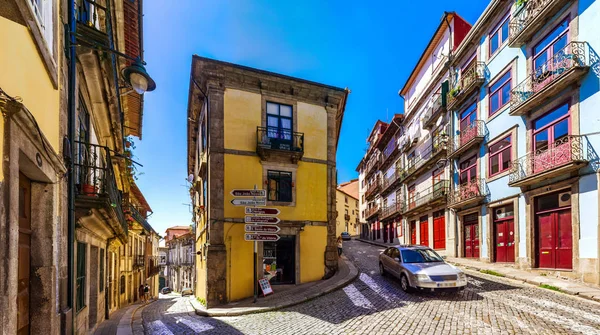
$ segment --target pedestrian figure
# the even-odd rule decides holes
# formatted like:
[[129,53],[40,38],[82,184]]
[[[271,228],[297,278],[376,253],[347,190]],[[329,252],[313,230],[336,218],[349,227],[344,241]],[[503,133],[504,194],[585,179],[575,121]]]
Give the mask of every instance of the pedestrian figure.
[[149,294],[150,294],[149,291],[150,288],[148,284],[146,284],[144,288],[145,300],[147,302],[148,302],[150,297]]
[[142,285],[140,285],[138,289],[138,294],[140,298],[140,299],[143,303],[145,297],[144,292],[144,286]]
[[337,239],[338,256],[340,259],[341,257],[343,245],[341,234]]

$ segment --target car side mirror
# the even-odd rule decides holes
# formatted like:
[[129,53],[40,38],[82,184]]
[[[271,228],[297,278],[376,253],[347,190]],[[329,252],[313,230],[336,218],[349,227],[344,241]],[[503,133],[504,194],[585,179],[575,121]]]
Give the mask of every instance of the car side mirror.
[[399,262],[400,262],[400,259],[396,257],[395,259],[394,257],[394,261]]
[[447,258],[447,256],[446,257],[445,255],[440,257],[444,260],[448,259]]

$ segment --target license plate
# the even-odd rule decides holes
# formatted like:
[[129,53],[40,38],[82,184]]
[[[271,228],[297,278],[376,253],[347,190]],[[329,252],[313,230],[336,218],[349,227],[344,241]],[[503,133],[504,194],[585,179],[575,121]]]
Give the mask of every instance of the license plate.
[[448,283],[438,283],[437,286],[440,287],[455,287],[456,285],[456,283],[455,282],[452,282]]

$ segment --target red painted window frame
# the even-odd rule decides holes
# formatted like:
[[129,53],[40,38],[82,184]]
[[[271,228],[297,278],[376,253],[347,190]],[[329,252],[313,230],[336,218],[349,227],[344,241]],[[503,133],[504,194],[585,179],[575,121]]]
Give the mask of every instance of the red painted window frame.
[[[510,101],[510,95],[507,101],[502,101],[502,97],[501,93],[503,89],[508,84],[512,90],[512,78],[513,80],[512,71],[512,67],[509,68],[500,75],[499,75],[497,80],[493,82],[488,85],[488,116],[490,117],[507,105]],[[499,93],[499,105],[496,110],[492,110],[492,96]],[[492,87],[500,82],[500,81],[508,73],[511,75],[505,81],[497,90],[491,91]]]
[[[566,44],[570,42],[569,34],[570,26],[570,21],[571,21],[569,16],[567,16],[556,25],[546,34],[540,39],[538,43],[534,45],[531,49],[531,68],[534,72],[538,69],[535,67],[535,62],[538,57],[544,53],[548,53],[548,51],[552,50],[551,46],[562,37],[566,34],[567,39]],[[547,46],[543,50],[536,54],[534,54],[535,48],[539,46],[547,36],[553,32],[556,28],[562,25],[566,20],[567,26],[565,31],[556,37],[556,38],[549,42]],[[550,59],[554,55],[553,53],[547,57]]]
[[[502,169],[502,159],[504,156],[504,154],[508,149],[509,161],[513,160],[512,153],[512,142],[513,136],[510,134],[488,145],[488,173],[489,177],[492,177],[502,173],[503,172],[508,170],[511,168]],[[502,149],[495,153],[491,153],[491,147],[501,141],[507,139],[505,138],[510,138],[509,142],[510,144],[506,147]],[[499,171],[493,174],[491,170],[492,168],[492,158],[499,155]]]
[[[554,131],[553,126],[566,119],[568,120],[568,135],[572,135],[572,129],[571,106],[571,101],[567,100],[559,104],[555,107],[546,113],[533,120],[531,124],[532,126],[532,133],[531,137],[532,141],[532,148],[534,153],[537,151],[535,137],[538,134],[547,129],[549,130],[548,135],[548,148],[555,142],[554,135]],[[567,105],[568,111],[566,114],[556,119],[550,123],[544,126],[539,129],[535,129],[534,126],[536,121],[564,106]],[[552,133],[552,141],[550,135]]]
[[502,26],[510,20],[510,12],[503,16],[503,18],[491,31],[488,35],[488,59],[491,59],[494,55],[498,53],[501,48],[508,42],[508,36],[506,36],[505,40],[499,44],[496,50],[492,52],[491,48],[492,46],[491,40],[493,35],[494,36],[497,32],[499,37],[499,41],[501,41],[503,36],[502,35]]
[[[468,172],[468,177],[469,177],[465,183],[465,184],[477,178],[477,158],[476,154],[473,154],[459,163],[459,185],[464,185],[460,183],[460,176],[461,176],[463,172],[467,171],[467,172],[471,170],[474,166],[475,168],[475,174],[476,175],[472,176]],[[474,159],[474,163],[463,168],[463,167],[460,165],[472,159]]]

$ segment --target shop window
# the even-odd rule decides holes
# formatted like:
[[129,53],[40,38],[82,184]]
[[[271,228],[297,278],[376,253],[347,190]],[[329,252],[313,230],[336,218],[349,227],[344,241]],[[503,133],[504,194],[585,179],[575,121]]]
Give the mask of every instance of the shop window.
[[268,183],[268,200],[271,201],[292,202],[292,172],[276,171],[269,170],[267,173]]
[[511,162],[511,153],[512,149],[511,140],[511,136],[507,136],[507,137],[489,146],[489,175],[493,176],[509,169]]

